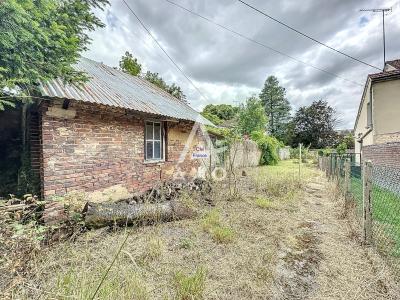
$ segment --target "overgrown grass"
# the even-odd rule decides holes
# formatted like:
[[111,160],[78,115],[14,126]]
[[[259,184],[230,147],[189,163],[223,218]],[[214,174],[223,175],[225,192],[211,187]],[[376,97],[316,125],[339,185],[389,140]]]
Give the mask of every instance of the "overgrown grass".
[[304,164],[303,163],[299,171],[299,164],[295,164],[293,160],[281,161],[278,165],[272,166],[266,166],[254,169],[250,171],[255,180],[257,190],[263,192],[269,197],[285,199],[288,194],[294,195],[294,193],[299,191],[309,180],[318,174],[316,170],[312,168],[310,168],[308,164]]
[[164,245],[160,238],[159,238],[155,236],[151,236],[147,241],[143,250],[142,254],[139,256],[138,261],[141,265],[144,265],[160,257],[164,249]]
[[183,238],[180,240],[179,247],[179,248],[188,250],[189,249],[193,248],[194,244],[193,240],[192,240],[188,238]]
[[213,240],[219,243],[228,243],[233,241],[234,237],[234,230],[229,227],[217,226],[211,230],[211,233]]
[[[242,188],[244,197],[237,201],[228,201],[216,193],[227,194],[226,186],[221,182],[221,189],[214,189],[211,197],[216,208],[210,210],[208,206],[185,195],[181,196],[184,207],[190,207],[198,212],[199,219],[189,219],[135,228],[100,289],[96,299],[199,299],[204,298],[221,299],[229,297],[233,299],[260,299],[271,298],[271,286],[276,265],[277,246],[282,238],[299,202],[297,194],[300,189],[298,178],[298,166],[289,160],[274,166],[265,166],[249,170],[246,176],[238,176],[243,182]],[[59,244],[42,252],[35,260],[32,271],[23,283],[14,288],[17,299],[89,299],[95,290],[121,243],[122,231],[94,230],[78,237],[76,241]],[[303,166],[303,181],[308,180],[313,172]],[[260,182],[260,191],[255,190],[255,178]],[[274,210],[267,209],[273,204]],[[264,200],[256,201],[257,197]],[[292,200],[289,204],[286,199]]]
[[202,224],[203,230],[211,234],[213,240],[218,243],[228,243],[233,241],[234,237],[234,231],[228,226],[224,225],[221,219],[219,211],[215,209],[213,209],[203,217]]
[[203,293],[205,288],[205,284],[206,276],[207,275],[206,271],[203,267],[199,267],[193,274],[186,274],[180,271],[180,272],[175,273],[174,277],[175,295],[175,299],[184,300],[192,300],[203,299]]
[[256,197],[255,203],[257,206],[263,209],[272,208],[273,206],[272,202],[269,200],[265,198],[259,197],[257,199]]
[[219,226],[220,226],[221,222],[220,212],[216,209],[214,209],[209,212],[205,214],[202,220],[202,226],[204,231],[209,231],[213,228]]
[[[105,265],[100,265],[98,266],[94,266],[90,269],[84,269],[70,268],[66,273],[58,275],[56,286],[50,293],[58,299],[91,299],[96,289],[107,266]],[[148,289],[140,274],[130,267],[113,270],[106,278],[99,290],[96,299],[131,299],[144,300],[149,299]]]
[[[389,257],[389,259],[395,259],[392,263],[400,274],[400,195],[376,184],[373,184],[371,197],[372,203],[372,218],[373,222],[372,226],[374,243],[377,247],[379,251]],[[363,188],[362,177],[358,174],[352,174],[350,187],[352,196],[356,203],[356,210],[359,218],[362,218],[363,210]]]

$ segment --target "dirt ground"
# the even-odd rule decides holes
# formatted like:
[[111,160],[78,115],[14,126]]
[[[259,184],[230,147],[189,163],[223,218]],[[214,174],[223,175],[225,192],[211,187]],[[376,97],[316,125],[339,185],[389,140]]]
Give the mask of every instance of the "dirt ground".
[[99,290],[98,299],[400,299],[400,289],[389,269],[374,251],[361,245],[356,224],[343,216],[344,200],[339,197],[332,184],[327,182],[323,174],[310,167],[304,167],[301,184],[298,184],[298,167],[291,161],[276,167],[265,167],[251,170],[239,180],[240,197],[233,199],[229,197],[227,187],[222,185],[215,189],[215,207],[200,208],[198,218],[138,228],[110,231],[104,229],[89,232],[83,235],[76,241],[59,244],[35,256],[30,263],[28,275],[16,275],[12,286],[4,297],[18,299],[90,299],[127,233],[127,242]]

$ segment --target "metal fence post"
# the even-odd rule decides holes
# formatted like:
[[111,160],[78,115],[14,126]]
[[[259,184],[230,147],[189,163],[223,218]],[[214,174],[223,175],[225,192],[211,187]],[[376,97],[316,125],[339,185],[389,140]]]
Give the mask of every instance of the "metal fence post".
[[340,167],[339,165],[340,161],[340,157],[336,156],[336,179],[338,183],[339,186],[340,171]]
[[325,169],[326,177],[328,178],[329,173],[328,172],[328,165],[329,167],[328,161],[328,157],[326,156],[324,157],[325,163]]
[[372,162],[369,160],[364,162],[363,167],[363,240],[365,244],[371,244],[372,234],[372,216],[371,205],[372,183]]
[[349,207],[350,199],[351,178],[351,168],[350,159],[348,158],[347,157],[345,161],[344,172],[344,187],[345,205],[345,211],[346,215]]

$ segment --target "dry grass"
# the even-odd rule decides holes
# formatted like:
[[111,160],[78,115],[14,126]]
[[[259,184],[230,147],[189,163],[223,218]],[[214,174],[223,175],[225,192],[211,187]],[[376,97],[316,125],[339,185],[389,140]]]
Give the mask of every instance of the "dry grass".
[[[379,265],[374,259],[366,261],[363,248],[349,238],[346,220],[336,218],[341,213],[332,208],[342,202],[317,197],[319,192],[312,193],[308,191],[309,182],[320,173],[304,164],[300,181],[298,175],[298,166],[290,161],[277,166],[247,170],[248,176],[239,178],[240,197],[230,202],[224,184],[214,188],[212,197],[216,207],[212,209],[206,206],[195,206],[200,218],[185,220],[126,230],[129,235],[126,245],[105,280],[96,299],[263,299],[284,297],[276,279],[290,280],[279,272],[279,266],[282,261],[282,251],[301,251],[301,245],[320,251],[322,259],[315,277],[319,289],[309,296],[315,299],[350,299],[348,292],[357,290],[362,299],[366,299],[367,294],[361,287],[360,282],[364,282],[357,273],[369,280],[371,284],[367,289],[374,300],[392,295],[394,287],[387,274],[372,269]],[[64,242],[39,254],[31,261],[29,274],[21,276],[11,295],[19,299],[89,299],[125,237],[124,231],[108,232],[104,230],[89,231],[74,242]],[[262,205],[273,203],[274,209],[263,209],[255,202],[258,198],[266,200]],[[302,224],[306,222],[318,225],[306,229]],[[318,244],[314,243],[313,235],[320,236]],[[309,232],[312,236],[302,235],[299,230]],[[190,199],[185,199],[185,203],[192,206]],[[378,287],[380,281],[384,282],[383,288]]]

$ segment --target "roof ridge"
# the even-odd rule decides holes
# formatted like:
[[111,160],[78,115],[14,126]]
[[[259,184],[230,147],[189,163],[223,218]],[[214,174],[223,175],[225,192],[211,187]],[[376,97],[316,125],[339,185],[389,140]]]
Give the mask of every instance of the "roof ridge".
[[154,84],[141,77],[131,75],[118,68],[111,67],[103,63],[81,56],[74,66],[76,70],[86,72],[89,78],[79,89],[74,85],[63,83],[58,83],[57,79],[42,81],[40,84],[40,89],[42,96],[58,98],[65,98],[80,101],[130,109],[136,111],[152,114],[183,120],[188,120],[214,126],[210,121],[206,119],[188,103],[180,100]]
[[177,98],[155,84],[151,82],[140,76],[135,76],[123,71],[123,70],[116,68],[110,66],[102,62],[98,62],[94,60],[86,58],[86,59],[98,64],[100,64],[108,68],[110,68],[119,72],[122,74],[126,75],[131,78],[133,78],[139,81],[152,88],[154,88],[161,92],[163,94],[168,97],[172,100],[177,102],[183,104],[195,112],[200,114],[200,112],[199,112],[189,105],[187,102]]

